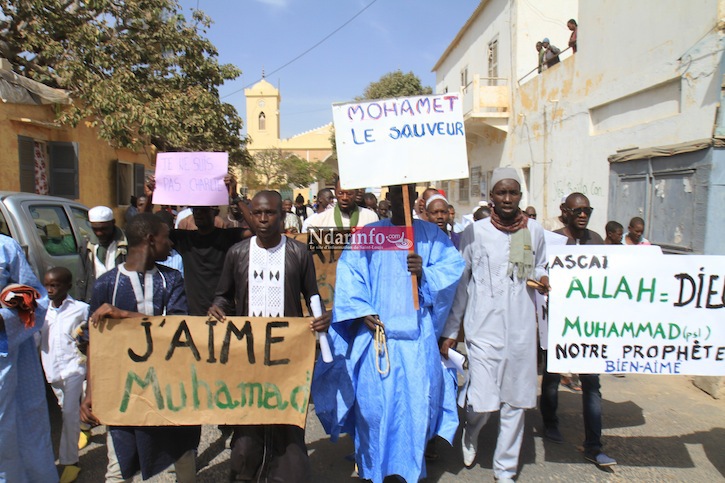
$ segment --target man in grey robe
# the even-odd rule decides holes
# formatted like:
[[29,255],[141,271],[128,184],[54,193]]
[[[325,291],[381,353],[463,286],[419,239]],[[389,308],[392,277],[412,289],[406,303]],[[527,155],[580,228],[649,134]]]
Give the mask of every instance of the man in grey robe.
[[465,386],[459,397],[459,405],[467,410],[462,439],[462,451],[465,466],[471,466],[475,461],[479,432],[493,412],[500,411],[500,424],[493,465],[495,479],[501,482],[511,482],[516,473],[523,434],[524,410],[536,406],[537,372],[536,322],[533,289],[527,286],[527,280],[538,280],[541,293],[548,292],[549,284],[545,269],[546,255],[543,227],[523,213],[519,207],[522,195],[518,176],[514,168],[497,168],[492,175],[490,198],[493,205],[491,216],[468,226],[463,233],[460,248],[466,264],[447,323],[442,334],[441,353],[447,357],[448,349],[455,347],[462,322],[469,362],[469,372]]

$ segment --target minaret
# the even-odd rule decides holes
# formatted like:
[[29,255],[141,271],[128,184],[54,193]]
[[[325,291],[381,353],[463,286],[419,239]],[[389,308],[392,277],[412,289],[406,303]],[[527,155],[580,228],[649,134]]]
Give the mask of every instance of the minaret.
[[247,146],[250,152],[280,146],[280,134],[279,107],[281,100],[280,91],[266,80],[263,67],[262,72],[262,79],[250,88],[245,89],[247,122],[247,134],[251,137],[252,143]]

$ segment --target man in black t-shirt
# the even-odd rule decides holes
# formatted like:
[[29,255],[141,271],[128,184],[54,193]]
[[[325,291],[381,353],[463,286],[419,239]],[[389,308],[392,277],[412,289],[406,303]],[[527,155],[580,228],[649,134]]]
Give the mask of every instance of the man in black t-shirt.
[[184,282],[188,305],[189,315],[205,316],[212,303],[214,295],[221,273],[227,251],[235,244],[244,239],[245,229],[241,228],[218,228],[214,226],[214,207],[192,207],[193,218],[198,230],[172,230],[170,237],[174,244],[174,248],[181,254],[184,265]]
[[[171,230],[170,236],[175,248],[181,255],[184,267],[184,285],[188,306],[188,314],[196,316],[206,316],[209,308],[212,304],[213,298],[222,270],[227,251],[234,245],[252,234],[245,228],[217,228],[214,223],[216,207],[208,206],[198,206],[192,208],[192,215],[198,230]],[[155,187],[155,177],[150,177],[145,186],[145,193],[148,199],[146,211],[150,211],[153,201],[153,194]],[[231,176],[227,175],[224,180],[227,187],[236,193],[236,182]],[[243,204],[235,200],[236,205]]]

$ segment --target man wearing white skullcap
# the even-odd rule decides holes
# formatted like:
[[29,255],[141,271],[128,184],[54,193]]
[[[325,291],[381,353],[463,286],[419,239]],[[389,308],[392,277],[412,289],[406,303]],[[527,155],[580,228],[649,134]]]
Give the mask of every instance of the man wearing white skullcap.
[[425,209],[427,215],[428,221],[437,225],[448,237],[457,250],[459,248],[460,234],[453,231],[449,224],[449,204],[446,198],[440,194],[434,194],[427,199]]
[[88,211],[88,216],[91,228],[95,236],[95,240],[88,239],[82,259],[84,263],[86,287],[85,292],[85,300],[89,302],[95,281],[99,276],[114,268],[125,261],[127,252],[127,240],[122,230],[115,225],[114,212],[107,206],[95,206]]
[[497,168],[492,175],[490,198],[492,206],[491,216],[478,221],[463,231],[460,248],[466,264],[451,311],[442,334],[441,353],[447,358],[448,349],[456,347],[458,335],[463,324],[469,361],[469,375],[467,384],[459,396],[459,405],[466,410],[462,439],[463,464],[470,467],[475,461],[480,431],[493,412],[500,411],[500,423],[493,464],[495,479],[500,482],[512,482],[517,470],[524,426],[524,409],[536,407],[537,379],[536,320],[533,289],[527,286],[527,279],[540,281],[539,289],[543,294],[550,289],[545,269],[546,255],[543,227],[523,213],[519,206],[522,195],[518,174],[514,168]]

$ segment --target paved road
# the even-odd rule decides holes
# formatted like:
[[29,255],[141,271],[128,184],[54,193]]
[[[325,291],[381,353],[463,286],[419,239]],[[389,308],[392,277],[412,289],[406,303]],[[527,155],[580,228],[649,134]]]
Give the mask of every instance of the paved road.
[[[546,442],[540,437],[541,418],[537,410],[527,411],[519,482],[597,482],[620,481],[655,482],[667,481],[706,482],[725,481],[725,400],[715,400],[692,385],[687,376],[628,376],[621,379],[602,375],[604,438],[607,453],[616,458],[620,464],[610,471],[602,470],[584,460],[581,453],[583,426],[581,414],[581,396],[561,387],[560,396],[560,415],[565,444],[557,445]],[[491,465],[495,427],[493,422],[481,432],[478,457],[475,467],[469,470],[463,467],[460,454],[460,440],[452,448],[439,443],[439,459],[428,466],[429,475],[425,482],[468,482],[493,481]],[[311,413],[308,420],[307,439],[313,471],[313,482],[354,482],[352,464],[344,458],[353,450],[351,441],[346,436],[334,445],[325,436],[316,417]],[[199,482],[225,482],[227,477],[229,452],[216,427],[204,427],[199,454]],[[91,445],[82,451],[79,483],[102,482],[106,463],[105,430],[95,427]],[[54,440],[57,449],[59,434],[59,413],[53,412]],[[159,482],[174,482],[174,474],[166,472],[148,481]]]

